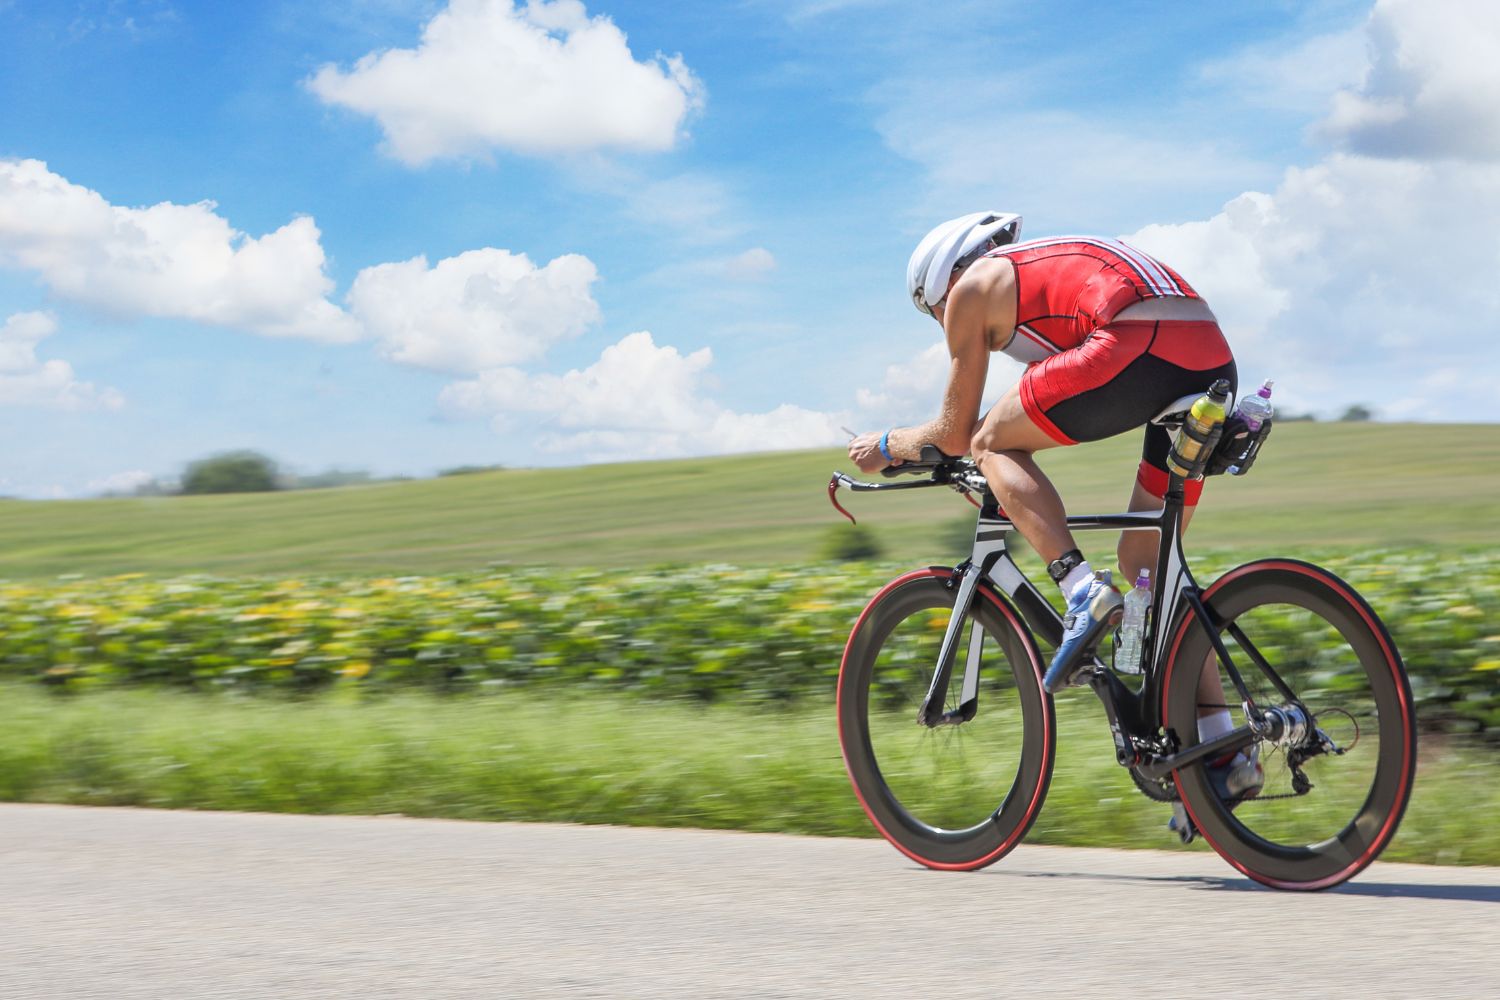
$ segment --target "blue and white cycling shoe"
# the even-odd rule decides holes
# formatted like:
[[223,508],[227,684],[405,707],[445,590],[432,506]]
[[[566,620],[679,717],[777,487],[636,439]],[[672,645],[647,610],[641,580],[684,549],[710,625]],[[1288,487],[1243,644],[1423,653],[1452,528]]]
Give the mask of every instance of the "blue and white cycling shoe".
[[1119,621],[1122,615],[1123,598],[1118,589],[1112,585],[1110,570],[1101,570],[1093,577],[1080,582],[1069,596],[1067,612],[1064,617],[1064,635],[1044,679],[1044,688],[1051,694],[1071,685],[1083,668],[1106,630]]

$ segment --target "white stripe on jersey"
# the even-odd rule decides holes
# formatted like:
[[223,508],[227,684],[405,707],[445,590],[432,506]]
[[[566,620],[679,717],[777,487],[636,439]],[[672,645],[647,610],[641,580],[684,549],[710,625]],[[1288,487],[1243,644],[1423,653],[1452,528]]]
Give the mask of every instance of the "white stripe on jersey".
[[1040,346],[1048,350],[1052,353],[1060,353],[1062,349],[1028,324],[1022,323],[1017,325],[1016,330],[1034,341]]
[[1008,255],[1015,252],[1069,243],[1080,243],[1104,249],[1121,257],[1131,264],[1143,281],[1159,296],[1180,296],[1186,294],[1162,264],[1141,251],[1118,240],[1086,236],[1066,236],[1039,239],[1003,246],[991,252],[990,256]]
[[1023,324],[1017,326],[1016,331],[1002,351],[1008,357],[1028,365],[1043,361],[1052,356],[1061,353],[1060,349],[1027,325]]
[[1143,264],[1156,271],[1164,285],[1171,290],[1162,293],[1182,295],[1182,290],[1165,266],[1155,259],[1130,245],[1118,240],[1110,240],[1106,242],[1118,248],[1124,255],[1137,262]]

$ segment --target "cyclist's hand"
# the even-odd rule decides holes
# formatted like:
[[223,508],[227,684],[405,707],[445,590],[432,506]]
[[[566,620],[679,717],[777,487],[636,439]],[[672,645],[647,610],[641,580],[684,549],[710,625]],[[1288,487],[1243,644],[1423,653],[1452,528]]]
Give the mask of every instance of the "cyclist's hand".
[[851,440],[848,446],[848,454],[850,459],[861,471],[869,473],[881,471],[889,466],[901,464],[900,460],[888,462],[879,450],[880,434],[871,433],[858,436]]

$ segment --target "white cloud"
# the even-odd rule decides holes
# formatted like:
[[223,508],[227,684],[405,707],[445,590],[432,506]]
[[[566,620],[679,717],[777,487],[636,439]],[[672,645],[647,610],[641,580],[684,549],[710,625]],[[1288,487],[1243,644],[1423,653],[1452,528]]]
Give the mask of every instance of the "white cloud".
[[359,332],[351,319],[325,297],[332,290],[318,229],[311,218],[301,217],[257,239],[233,229],[209,201],[188,205],[163,203],[141,209],[115,206],[90,189],[71,183],[36,160],[0,160],[0,265],[34,272],[55,294],[114,315],[178,318],[247,330],[260,334],[339,342],[354,340]]
[[545,156],[608,148],[659,152],[674,146],[688,113],[702,104],[703,88],[679,56],[636,61],[623,32],[606,17],[590,17],[579,0],[533,0],[519,10],[508,0],[455,0],[425,25],[419,47],[366,54],[348,73],[332,65],[322,67],[306,84],[320,99],[376,118],[385,133],[388,152],[413,167],[439,158],[480,156],[498,148]]
[[1310,234],[1295,235],[1282,224],[1275,197],[1259,192],[1247,192],[1227,204],[1222,212],[1205,222],[1146,226],[1128,240],[1185,272],[1191,284],[1211,302],[1222,323],[1235,329],[1236,343],[1264,338],[1275,320],[1289,308],[1291,295],[1267,272],[1281,263],[1303,253]]
[[762,247],[754,247],[720,262],[721,272],[728,280],[741,281],[756,281],[766,279],[778,266],[775,257],[770,251]]
[[[951,369],[952,361],[939,327],[928,322],[936,338],[932,344],[906,361],[891,365],[886,370],[877,389],[859,388],[855,397],[861,425],[878,427],[919,425],[937,416]],[[1002,394],[1018,381],[1024,366],[999,353],[990,356],[981,407],[992,406]]]
[[1500,294],[1493,279],[1500,252],[1493,220],[1500,212],[1500,171],[1486,165],[1450,162],[1422,163],[1337,154],[1310,168],[1290,170],[1274,194],[1246,193],[1207,222],[1148,227],[1129,239],[1178,266],[1209,299],[1232,334],[1257,346],[1328,368],[1352,372],[1374,367],[1397,371],[1457,354],[1494,362],[1500,358],[1483,318],[1500,314]]
[[1500,5],[1476,0],[1379,0],[1367,24],[1368,70],[1360,88],[1340,91],[1319,133],[1352,152],[1384,157],[1500,159],[1500,116],[1495,113],[1495,94],[1500,91]]
[[837,417],[785,404],[764,413],[737,413],[710,399],[707,394],[712,352],[706,347],[685,356],[671,346],[657,346],[649,332],[636,332],[605,349],[595,364],[560,375],[527,373],[512,367],[481,372],[477,378],[452,384],[443,391],[440,402],[455,415],[492,416],[498,429],[505,430],[519,413],[543,418],[546,428],[537,441],[543,450],[575,453],[588,460],[645,458],[827,446],[841,441]]
[[906,362],[888,366],[879,390],[856,389],[856,401],[861,410],[870,414],[876,424],[883,421],[915,423],[936,413],[951,365],[950,357],[944,342],[937,341]]
[[69,410],[96,409],[119,409],[124,403],[124,397],[116,390],[77,379],[71,365],[63,360],[39,360],[35,354],[38,343],[58,330],[56,320],[48,314],[39,312],[24,312],[11,315],[0,327],[0,405]]
[[599,319],[599,309],[589,291],[598,274],[592,262],[580,255],[562,255],[539,269],[524,255],[487,247],[442,260],[430,268],[424,257],[361,270],[348,293],[349,308],[379,343],[383,355],[396,362],[462,374],[534,360],[543,356],[552,344],[576,336]]
[[1500,378],[1500,352],[1494,345],[1494,317],[1500,314],[1500,288],[1493,277],[1500,262],[1500,239],[1493,221],[1500,213],[1500,110],[1483,90],[1500,84],[1500,11],[1487,6],[1381,0],[1367,25],[1370,68],[1360,91],[1339,93],[1322,131],[1360,154],[1336,153],[1307,168],[1290,169],[1272,193],[1247,192],[1206,221],[1148,227],[1128,238],[1179,267],[1214,306],[1239,357],[1242,380],[1279,375],[1278,393],[1295,408],[1335,414],[1351,403],[1371,404],[1382,417],[1442,420],[1474,418],[1464,396],[1481,398]]

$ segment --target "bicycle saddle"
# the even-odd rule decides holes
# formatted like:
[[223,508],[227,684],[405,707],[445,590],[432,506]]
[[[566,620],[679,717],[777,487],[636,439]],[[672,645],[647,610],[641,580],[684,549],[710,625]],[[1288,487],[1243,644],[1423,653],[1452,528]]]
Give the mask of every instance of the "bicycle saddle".
[[[1191,407],[1204,393],[1196,392],[1184,396],[1172,402],[1151,418],[1150,423],[1165,426],[1171,426],[1180,424]],[[1226,412],[1233,412],[1235,400],[1232,395],[1226,406]]]

